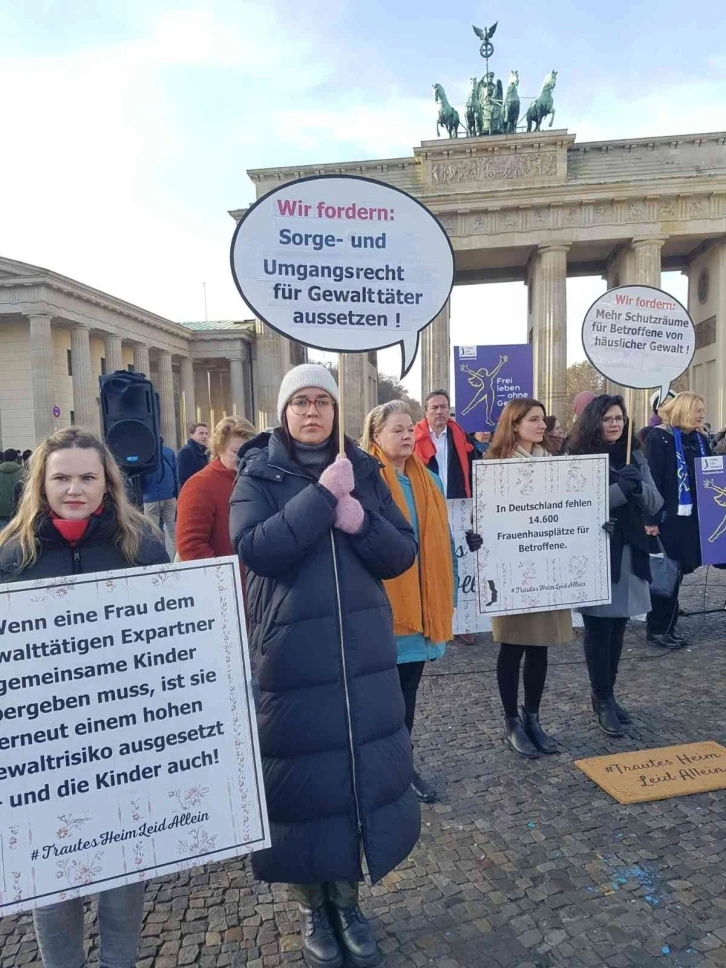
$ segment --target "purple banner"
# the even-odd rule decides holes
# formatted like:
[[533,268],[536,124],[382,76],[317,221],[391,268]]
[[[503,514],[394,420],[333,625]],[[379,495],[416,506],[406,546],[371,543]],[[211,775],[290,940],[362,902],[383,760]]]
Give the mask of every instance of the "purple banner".
[[719,564],[726,564],[726,469],[724,456],[713,456],[697,459],[695,464],[699,527],[702,559],[704,565]]
[[455,375],[454,380],[456,407],[456,421],[468,432],[492,432],[503,407],[511,399],[533,396],[533,365],[532,346],[528,344],[499,346],[454,346]]

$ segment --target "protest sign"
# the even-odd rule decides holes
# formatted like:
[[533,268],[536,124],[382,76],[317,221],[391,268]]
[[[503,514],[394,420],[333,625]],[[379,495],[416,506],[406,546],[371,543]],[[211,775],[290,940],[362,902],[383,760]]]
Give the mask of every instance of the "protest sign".
[[270,843],[254,711],[238,562],[228,558],[0,586],[0,916],[261,849]]
[[457,421],[466,432],[493,432],[502,409],[510,399],[533,396],[533,359],[532,346],[527,344],[500,346],[462,346],[454,348],[456,416]]
[[726,469],[723,456],[712,456],[696,459],[695,465],[698,517],[702,563],[706,565],[717,565],[726,564]]
[[453,248],[442,226],[425,206],[401,190],[368,178],[342,175],[321,175],[289,182],[266,194],[248,209],[237,226],[231,248],[232,273],[240,295],[261,320],[290,339],[318,349],[349,353],[371,351],[401,343],[403,354],[402,376],[410,369],[417,351],[419,334],[443,308],[452,290],[454,275]]
[[469,499],[447,500],[450,527],[454,541],[458,575],[457,604],[454,612],[453,627],[454,634],[458,635],[487,632],[491,630],[491,621],[489,617],[480,613],[477,606],[476,575],[476,555],[469,551],[465,537],[466,531],[473,529],[472,516],[473,501]]
[[506,615],[604,604],[610,602],[611,590],[608,536],[601,526],[608,518],[608,457],[598,454],[528,460],[483,460],[474,463],[474,499],[476,530],[485,541],[477,556],[477,586],[480,611],[490,615]]
[[695,352],[695,327],[685,307],[671,295],[655,287],[631,285],[610,289],[596,300],[585,315],[582,331],[583,346],[590,362],[604,377],[624,387],[638,389],[659,387],[659,400],[665,400],[670,384],[688,368]]

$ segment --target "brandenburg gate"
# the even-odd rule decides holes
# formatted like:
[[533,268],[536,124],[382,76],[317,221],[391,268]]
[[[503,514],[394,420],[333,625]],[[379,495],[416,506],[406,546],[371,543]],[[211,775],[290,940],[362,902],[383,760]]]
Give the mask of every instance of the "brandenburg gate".
[[[688,309],[696,325],[696,353],[689,374],[690,387],[704,396],[711,425],[721,428],[726,419],[726,132],[580,143],[567,130],[422,141],[409,157],[249,171],[258,197],[287,181],[316,174],[353,174],[376,179],[408,191],[439,217],[455,250],[456,285],[519,280],[528,288],[528,337],[534,348],[535,392],[550,412],[567,419],[570,402],[566,398],[567,316],[566,277],[600,275],[609,287],[638,283],[660,287],[662,271],[681,270],[689,277]],[[259,426],[274,425],[277,393],[283,375],[297,357],[287,340],[258,322],[256,407]],[[421,335],[422,391],[450,386],[449,305]],[[345,357],[349,407],[346,424],[354,434],[361,426],[364,413],[372,405],[368,357],[364,354]],[[635,394],[634,419],[637,427],[647,422],[647,390]],[[478,342],[488,342],[486,321],[482,321]]]

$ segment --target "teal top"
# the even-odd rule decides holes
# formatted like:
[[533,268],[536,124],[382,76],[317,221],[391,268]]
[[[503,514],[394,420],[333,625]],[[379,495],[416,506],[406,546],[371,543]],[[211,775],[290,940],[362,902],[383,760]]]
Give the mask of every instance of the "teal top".
[[[438,659],[444,655],[448,643],[431,643],[422,632],[396,637],[398,653],[397,664]],[[418,518],[411,485],[408,477],[397,470],[397,476],[402,488],[409,511],[411,522],[417,541],[419,540]],[[458,582],[458,571],[453,536],[450,535],[454,583],[454,601],[451,608],[456,606]],[[429,472],[444,497],[443,485],[439,477],[429,470]],[[419,561],[417,556],[417,566]]]

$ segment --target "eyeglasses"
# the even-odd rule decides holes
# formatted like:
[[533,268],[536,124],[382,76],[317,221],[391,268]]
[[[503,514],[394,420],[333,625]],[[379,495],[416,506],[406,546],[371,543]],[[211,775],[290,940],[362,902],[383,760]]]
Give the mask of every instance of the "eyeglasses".
[[613,417],[604,417],[601,422],[605,424],[618,425],[623,425],[625,422],[625,418],[622,416],[617,416]]
[[305,416],[313,406],[319,414],[325,414],[329,413],[333,406],[333,400],[329,397],[319,397],[315,400],[311,400],[306,397],[296,397],[290,401],[289,405],[294,413],[299,416]]

